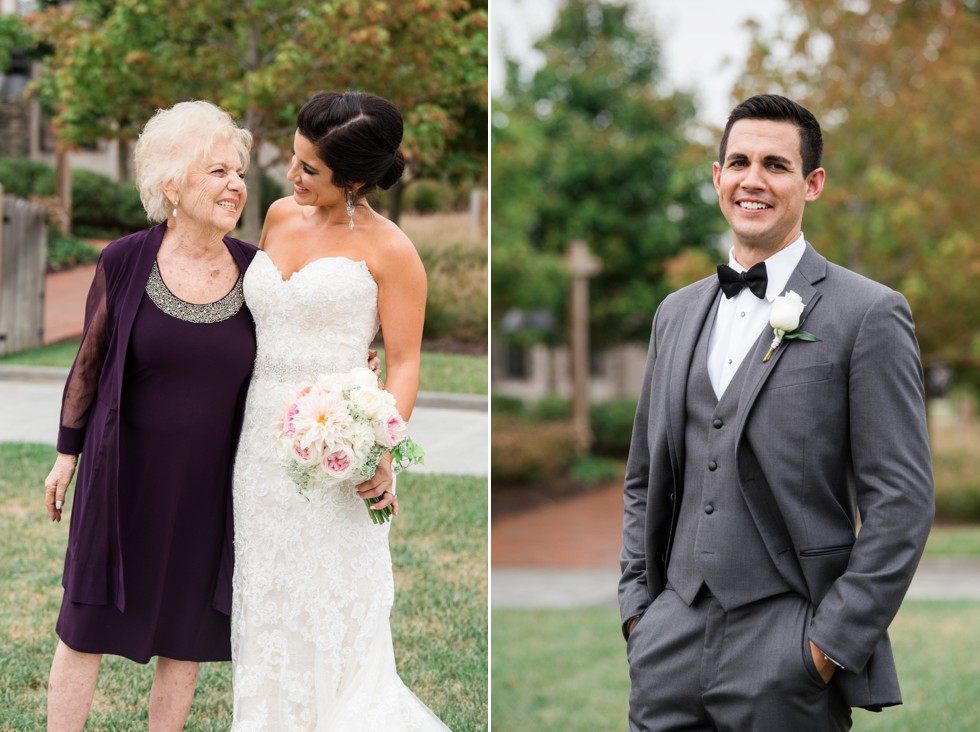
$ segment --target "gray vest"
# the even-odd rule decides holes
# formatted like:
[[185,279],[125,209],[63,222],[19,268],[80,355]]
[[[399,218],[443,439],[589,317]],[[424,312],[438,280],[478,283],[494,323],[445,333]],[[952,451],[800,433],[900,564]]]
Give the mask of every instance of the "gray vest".
[[711,308],[695,349],[686,395],[685,458],[681,504],[667,572],[668,581],[686,603],[691,604],[704,584],[726,610],[790,590],[769,555],[737,483],[735,443],[735,419],[746,372],[750,367],[755,349],[751,348],[719,402],[711,385],[707,368],[708,339],[716,308]]

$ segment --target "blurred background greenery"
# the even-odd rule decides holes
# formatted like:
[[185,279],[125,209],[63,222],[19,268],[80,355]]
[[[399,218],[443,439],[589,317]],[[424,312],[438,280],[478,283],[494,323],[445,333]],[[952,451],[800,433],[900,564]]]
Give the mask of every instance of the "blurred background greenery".
[[[699,119],[693,94],[666,89],[660,35],[642,1],[563,0],[551,28],[534,44],[543,61],[530,71],[518,56],[505,61],[506,78],[491,102],[493,421],[494,487],[567,476],[590,459],[585,475],[607,477],[593,459],[625,457],[632,414],[630,389],[592,400],[591,425],[596,442],[589,453],[576,452],[568,418],[568,388],[560,378],[541,379],[552,386],[532,392],[506,371],[510,357],[535,348],[560,353],[567,342],[568,272],[564,256],[570,239],[583,239],[603,266],[591,280],[590,327],[593,361],[624,344],[645,348],[654,311],[666,293],[711,273],[731,245],[710,179],[721,131]],[[942,519],[980,521],[980,479],[975,406],[980,387],[980,225],[974,211],[980,194],[980,158],[971,110],[980,107],[980,3],[975,0],[785,0],[785,16],[769,30],[749,23],[752,42],[730,104],[757,93],[784,93],[814,111],[824,129],[827,182],[822,199],[807,206],[803,227],[808,240],[825,256],[905,294],[913,310],[927,384]],[[559,358],[550,360],[550,369],[568,368]]]
[[[615,491],[621,482],[635,407],[635,382],[656,307],[667,293],[712,273],[732,245],[710,178],[722,129],[704,115],[694,90],[678,86],[665,65],[663,11],[654,0],[554,0],[555,16],[528,53],[516,53],[501,63],[491,102],[491,337],[492,527],[522,508],[543,522],[553,502],[592,490]],[[976,564],[980,555],[980,431],[975,410],[980,392],[980,222],[974,213],[980,193],[980,164],[973,110],[980,108],[980,2],[976,0],[785,0],[778,16],[737,29],[751,39],[738,67],[725,109],[756,93],[782,93],[810,108],[824,127],[826,183],[822,199],[807,206],[803,227],[807,238],[826,257],[904,293],[913,309],[926,379],[938,518],[927,555]],[[625,729],[629,678],[615,609],[508,609],[492,610],[492,714],[494,729],[590,732]],[[973,652],[980,601],[906,601],[892,628],[906,705],[879,715],[855,711],[855,730],[964,730],[977,728],[980,668]],[[567,246],[574,239],[584,240],[603,267],[590,281],[589,323],[592,443],[586,450],[577,442],[570,403]],[[721,4],[698,0],[672,12],[697,16],[705,35],[685,50],[693,58],[720,32],[710,9]],[[514,0],[509,15],[495,16],[494,39],[527,22]]]

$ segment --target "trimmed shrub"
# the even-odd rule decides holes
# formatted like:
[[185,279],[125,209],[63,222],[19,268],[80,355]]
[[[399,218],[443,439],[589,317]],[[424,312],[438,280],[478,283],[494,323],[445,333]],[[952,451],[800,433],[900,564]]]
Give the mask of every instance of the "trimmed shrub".
[[528,407],[528,412],[533,419],[548,421],[551,420],[568,420],[571,416],[571,403],[568,398],[551,395],[542,398]]
[[469,209],[470,192],[474,186],[470,183],[452,184],[445,181],[429,179],[422,179],[413,182],[405,187],[403,205],[405,210],[424,215],[444,211],[465,211]]
[[[117,183],[107,176],[84,169],[74,169],[72,173],[72,228],[75,235],[99,238],[115,238],[145,228],[149,225],[133,182]],[[8,194],[24,198],[52,198],[55,194],[55,172],[49,165],[24,159],[7,158],[0,160],[0,180]]]
[[447,202],[440,185],[436,182],[422,180],[414,183],[405,189],[405,194],[407,209],[419,214],[430,214],[447,208]]
[[975,454],[933,451],[933,463],[935,478],[935,496],[936,518],[943,520],[965,521],[980,522],[980,478],[976,471],[980,461]]
[[490,408],[492,414],[506,414],[516,416],[524,415],[525,406],[521,398],[491,393],[490,400]]
[[591,486],[600,486],[615,482],[622,481],[625,471],[625,467],[621,461],[613,458],[586,455],[577,459],[571,467],[570,476],[574,481]]
[[54,172],[50,165],[21,158],[0,158],[0,181],[3,185],[6,194],[29,200],[33,196],[52,196],[55,188]]
[[116,238],[147,227],[149,224],[134,183],[130,181],[117,183],[107,176],[84,169],[72,170],[72,232],[78,235],[99,238]]
[[418,249],[427,273],[428,287],[424,332],[426,339],[450,338],[467,342],[485,342],[487,338],[488,308],[488,277],[486,252],[479,249],[460,246],[429,248],[422,245]]
[[49,243],[47,253],[47,265],[49,271],[57,271],[74,267],[83,264],[93,263],[97,261],[100,255],[100,250],[87,242],[73,237],[66,237],[49,230]]
[[491,478],[494,483],[531,483],[556,475],[566,473],[576,456],[575,437],[572,425],[567,422],[527,422],[511,415],[494,415],[491,421]]
[[594,438],[594,444],[593,448],[596,453],[618,457],[627,457],[631,440],[633,423],[637,405],[637,399],[625,399],[593,406],[590,411],[590,423]]
[[287,190],[281,181],[270,175],[264,173],[261,178],[259,201],[261,209],[261,217],[263,221],[270,206],[277,200],[291,194],[291,187]]

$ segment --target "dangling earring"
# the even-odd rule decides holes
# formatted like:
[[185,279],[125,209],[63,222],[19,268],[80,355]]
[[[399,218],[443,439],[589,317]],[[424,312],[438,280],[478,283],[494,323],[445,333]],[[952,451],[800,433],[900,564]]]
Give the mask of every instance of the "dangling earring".
[[355,210],[354,201],[354,191],[349,188],[346,191],[346,211],[349,218],[349,229],[353,230],[355,225],[354,222],[354,214]]
[[173,204],[173,210],[172,214],[175,219],[177,216],[178,199],[174,199]]

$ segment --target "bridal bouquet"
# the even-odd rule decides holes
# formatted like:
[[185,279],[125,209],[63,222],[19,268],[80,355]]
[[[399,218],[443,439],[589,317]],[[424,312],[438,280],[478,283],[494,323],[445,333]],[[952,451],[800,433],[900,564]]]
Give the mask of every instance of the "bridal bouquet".
[[[369,368],[359,367],[347,373],[320,375],[314,383],[302,389],[285,407],[281,419],[276,422],[275,446],[284,466],[304,496],[310,491],[334,488],[352,479],[359,483],[372,478],[383,455],[388,452],[393,456],[392,471],[397,472],[413,464],[423,462],[424,452],[406,433],[406,424],[395,408],[395,398],[379,386],[376,375]],[[369,506],[381,499],[377,498],[364,499],[372,519],[377,525],[388,521],[392,513],[390,506],[374,511]]]

